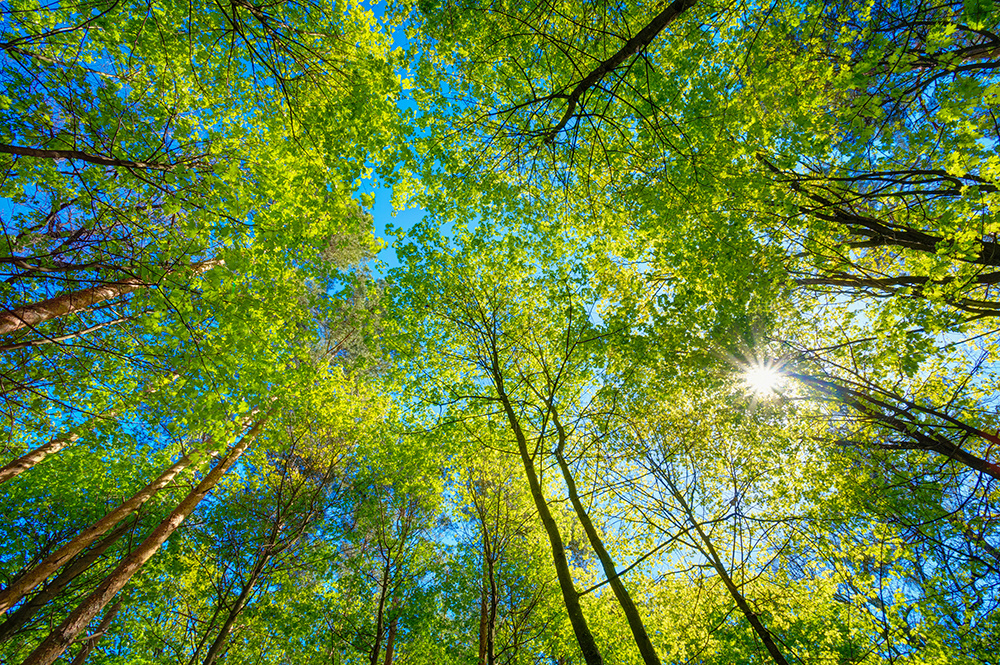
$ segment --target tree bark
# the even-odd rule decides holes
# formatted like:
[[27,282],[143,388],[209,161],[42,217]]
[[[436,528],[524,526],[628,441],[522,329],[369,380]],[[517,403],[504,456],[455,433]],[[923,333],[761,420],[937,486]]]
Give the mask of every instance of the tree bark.
[[388,635],[386,643],[386,654],[383,665],[392,665],[394,654],[395,641],[397,634],[399,617],[398,612],[400,604],[400,599],[397,595],[393,602],[393,616],[390,621]]
[[[479,638],[478,661],[479,665],[487,665],[486,657],[487,649],[487,626],[488,622],[487,599],[487,591],[483,583],[481,591],[479,622]],[[483,562],[485,574],[485,557]]]
[[267,562],[271,557],[270,550],[265,548],[257,558],[245,583],[238,598],[232,607],[218,635],[211,645],[202,665],[213,665],[219,657],[237,619],[242,612],[253,590],[256,583],[260,577]]
[[369,658],[370,665],[377,665],[381,649],[382,632],[384,623],[385,604],[387,596],[389,576],[390,572],[391,560],[387,559],[382,573],[376,620],[375,633],[375,641]]
[[129,529],[131,525],[127,522],[122,522],[119,526],[86,553],[76,559],[59,573],[54,580],[7,617],[0,627],[0,642],[6,641],[15,635],[38,611],[56,597],[77,577],[90,568],[101,555]]
[[73,660],[70,665],[83,665],[101,637],[105,634],[111,622],[117,613],[122,603],[120,598],[108,611],[103,618],[94,634],[90,637]]
[[81,552],[98,538],[110,530],[120,521],[131,514],[169,483],[190,464],[195,453],[183,456],[156,479],[108,514],[84,530],[68,543],[47,557],[30,571],[23,575],[0,593],[0,613],[5,612],[27,594],[72,558]]
[[558,435],[558,446],[556,450],[556,458],[563,476],[573,508],[601,564],[604,573],[625,615],[637,647],[646,665],[660,665],[660,660],[651,642],[639,612],[628,591],[619,577],[613,560],[607,551],[580,498],[572,475],[564,457],[564,450],[566,442],[566,433],[554,409],[549,406]]
[[575,588],[558,526],[551,514],[541,488],[532,457],[528,450],[527,440],[505,390],[496,350],[491,350],[491,362],[490,373],[509,424],[516,438],[520,455],[528,482],[531,495],[550,542],[554,565],[567,612],[576,637],[587,665],[603,665],[603,659],[588,626],[579,601],[579,595]]
[[[9,334],[27,327],[33,327],[50,320],[83,311],[98,303],[118,297],[148,286],[146,281],[133,277],[60,295],[37,303],[20,307],[0,313],[0,335]],[[196,276],[224,262],[219,259],[212,259],[191,264],[191,268]],[[171,270],[166,274],[172,274],[177,270]]]
[[80,604],[27,658],[21,665],[51,665],[69,646],[91,621],[160,548],[163,544],[183,522],[245,451],[269,418],[270,413],[258,421],[188,495],[168,517],[164,519],[142,543],[122,561],[97,589]]
[[49,442],[23,455],[0,468],[0,484],[17,476],[42,461],[49,456],[76,442],[80,437],[79,431],[88,427],[96,421],[97,415],[74,430],[66,434],[55,437]]

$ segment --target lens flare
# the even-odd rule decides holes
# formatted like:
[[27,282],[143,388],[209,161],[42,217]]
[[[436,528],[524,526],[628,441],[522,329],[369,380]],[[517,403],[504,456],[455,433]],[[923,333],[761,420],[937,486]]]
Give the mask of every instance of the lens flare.
[[745,384],[750,391],[756,395],[761,396],[766,396],[774,394],[781,385],[784,378],[777,367],[767,364],[755,364],[744,371],[743,377]]

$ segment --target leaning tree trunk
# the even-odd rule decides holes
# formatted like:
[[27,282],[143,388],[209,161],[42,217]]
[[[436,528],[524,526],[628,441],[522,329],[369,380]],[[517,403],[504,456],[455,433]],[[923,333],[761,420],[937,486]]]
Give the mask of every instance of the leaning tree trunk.
[[238,617],[242,612],[258,581],[267,562],[271,557],[270,550],[266,549],[260,553],[254,564],[237,600],[230,609],[229,613],[219,633],[211,645],[202,665],[213,665],[221,655],[224,646]]
[[56,597],[74,580],[81,574],[89,569],[105,551],[121,537],[133,525],[128,522],[123,522],[100,542],[84,554],[74,560],[60,572],[52,582],[44,587],[41,591],[21,605],[17,610],[10,614],[0,627],[0,642],[6,641],[12,637],[43,607]]
[[534,461],[527,447],[527,439],[513,408],[504,386],[497,356],[493,354],[490,372],[509,424],[516,438],[520,455],[533,501],[549,539],[556,571],[566,610],[585,661],[589,665],[603,665],[603,660],[594,638],[588,626],[579,601],[579,594],[574,585],[561,535],[543,494],[534,465]]
[[[27,327],[33,327],[53,319],[84,311],[96,304],[119,297],[150,285],[147,281],[134,277],[64,294],[36,303],[15,308],[0,313],[0,335],[10,334]],[[223,263],[219,258],[194,263],[190,266],[195,274],[200,274]],[[172,274],[178,270],[173,269],[166,274]]]
[[67,544],[47,557],[35,567],[20,577],[0,593],[0,613],[5,612],[67,562],[81,552],[98,538],[109,531],[120,521],[131,514],[169,483],[184,469],[191,463],[193,454],[182,457],[155,480],[118,507],[84,530]]
[[95,591],[91,594],[23,661],[22,665],[50,665],[61,656],[93,619],[160,548],[205,497],[245,451],[267,421],[269,415],[258,421],[212,470],[188,495],[168,517],[164,519],[138,547],[126,557]]
[[0,483],[7,481],[28,470],[48,457],[73,444],[80,438],[80,431],[89,427],[97,420],[98,416],[95,416],[74,430],[56,437],[47,443],[28,452],[0,468]]
[[109,625],[114,618],[122,604],[122,600],[120,598],[108,611],[103,618],[94,634],[89,637],[84,645],[71,663],[71,665],[83,665],[101,637],[106,633]]
[[643,661],[647,665],[660,665],[660,661],[637,608],[628,591],[620,579],[613,560],[607,551],[579,496],[574,479],[564,456],[564,449],[567,441],[565,431],[553,408],[552,411],[553,422],[557,430],[558,438],[558,445],[555,455],[568,491],[572,506],[601,564],[604,573],[624,613]]
[[[17,476],[43,461],[48,457],[75,443],[81,436],[80,432],[88,429],[100,419],[114,418],[118,413],[119,409],[113,409],[102,414],[95,415],[69,432],[55,437],[51,441],[28,452],[0,468],[0,484]],[[155,384],[144,389],[143,394],[153,393],[164,384]],[[178,377],[176,374],[167,380],[168,383]]]
[[756,612],[755,613],[731,577],[709,536],[705,532],[690,505],[670,478],[663,477],[667,482],[669,491],[681,506],[685,513],[687,519],[691,524],[705,548],[698,548],[714,568],[740,610],[764,645],[772,659],[777,665],[789,665],[777,645],[770,631],[764,626]]

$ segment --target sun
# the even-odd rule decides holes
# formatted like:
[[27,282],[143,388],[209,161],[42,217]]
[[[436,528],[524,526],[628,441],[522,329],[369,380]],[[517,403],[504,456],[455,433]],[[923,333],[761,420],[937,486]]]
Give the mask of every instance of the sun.
[[776,366],[766,363],[755,363],[746,369],[743,374],[743,379],[746,386],[751,392],[758,396],[766,396],[773,395],[783,382],[784,377]]

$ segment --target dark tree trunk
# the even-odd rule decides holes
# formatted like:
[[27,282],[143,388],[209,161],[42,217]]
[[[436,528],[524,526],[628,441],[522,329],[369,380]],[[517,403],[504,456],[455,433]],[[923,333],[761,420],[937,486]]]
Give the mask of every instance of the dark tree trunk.
[[660,665],[660,661],[652,644],[636,605],[619,577],[614,562],[604,546],[603,542],[593,524],[578,494],[574,479],[564,457],[566,434],[553,408],[552,411],[553,421],[557,429],[559,442],[556,452],[556,457],[564,479],[573,508],[601,564],[605,575],[625,615],[637,647],[646,665]]
[[547,505],[534,465],[534,461],[528,449],[526,437],[506,393],[495,348],[492,353],[490,372],[499,398],[511,428],[516,438],[520,455],[533,501],[549,539],[558,580],[568,615],[583,656],[587,665],[603,665],[603,659],[585,619],[573,581],[565,551],[564,545],[556,523]]

